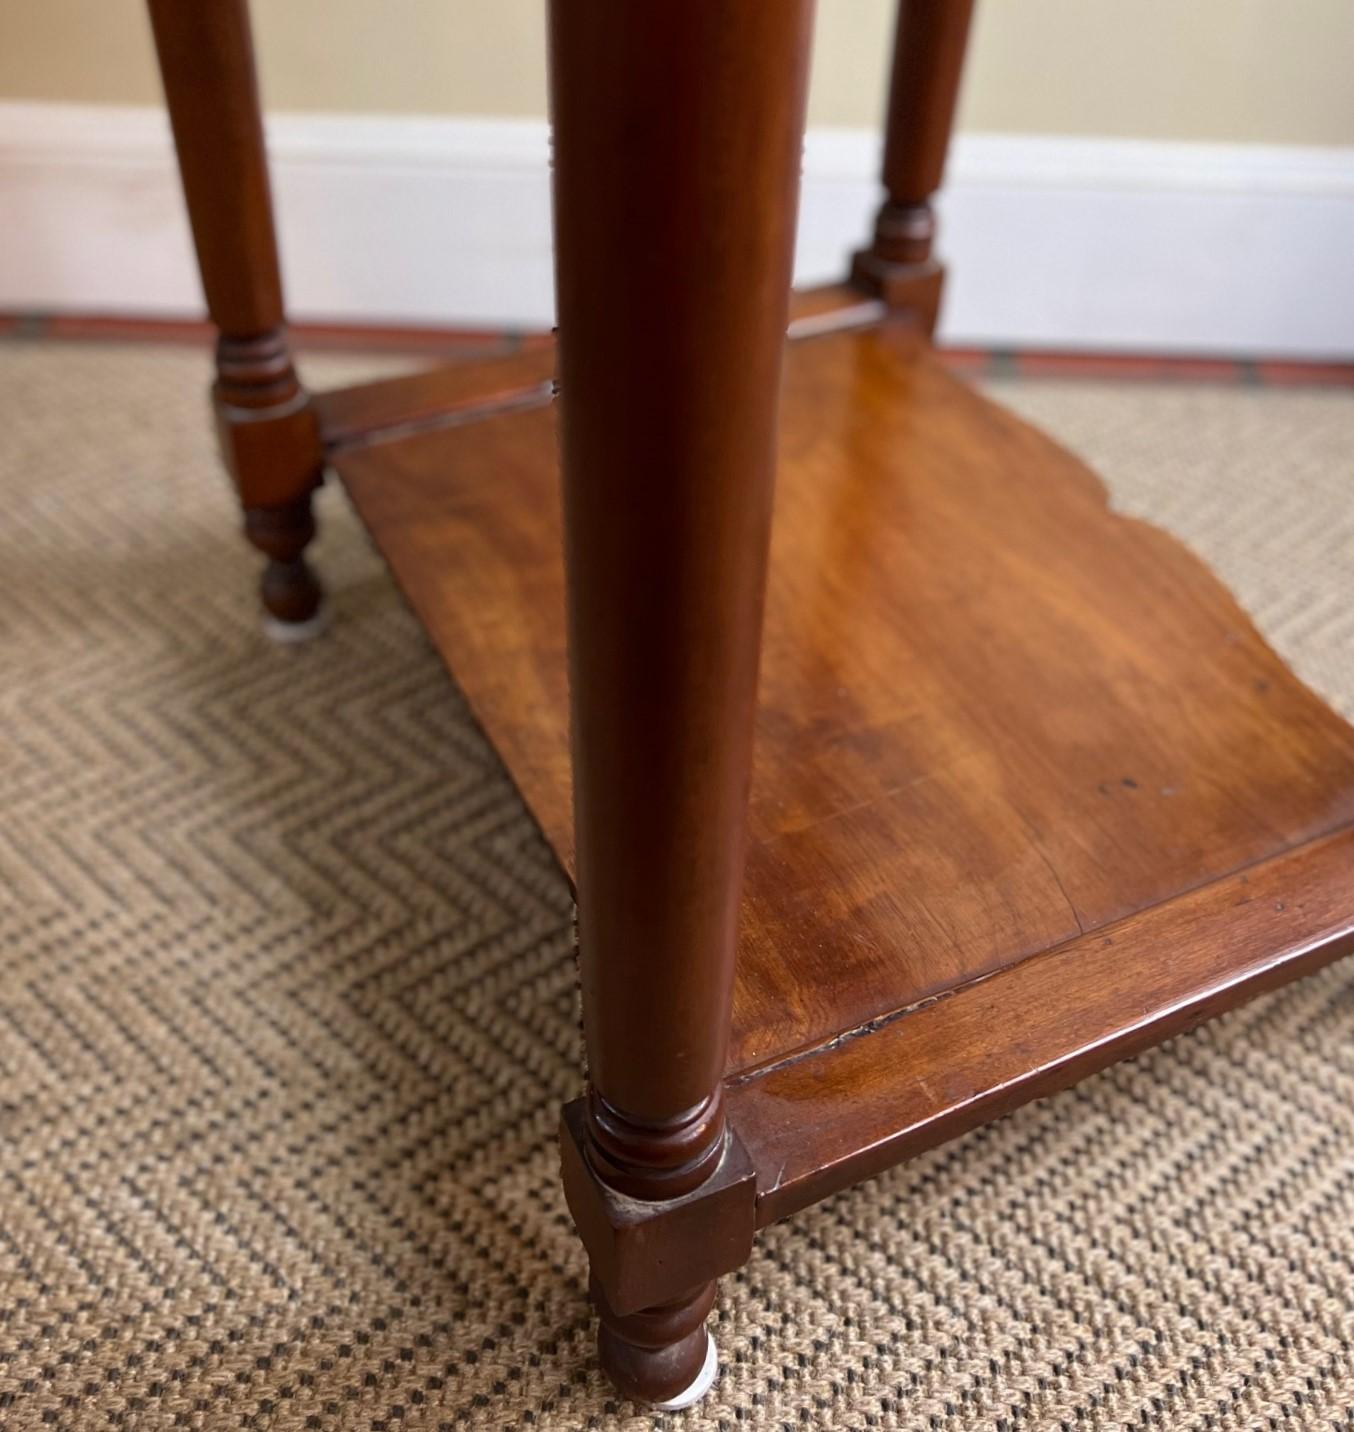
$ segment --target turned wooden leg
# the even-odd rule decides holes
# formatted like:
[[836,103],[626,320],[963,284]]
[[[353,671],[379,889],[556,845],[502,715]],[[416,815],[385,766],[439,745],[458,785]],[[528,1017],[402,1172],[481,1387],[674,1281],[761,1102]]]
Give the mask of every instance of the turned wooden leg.
[[245,532],[251,543],[268,557],[260,582],[261,599],[269,620],[277,626],[270,634],[282,641],[297,640],[309,634],[318,616],[322,598],[321,587],[302,554],[316,532],[311,500],[308,494],[290,505],[279,507],[252,507],[245,511]]
[[315,631],[322,593],[302,554],[315,532],[310,495],[322,478],[323,457],[315,414],[294,370],[285,333],[281,282],[246,0],[149,0],[149,8],[192,232],[210,316],[219,330],[213,398],[223,459],[236,484],[245,513],[245,535],[268,558],[261,589],[270,633],[291,641]]
[[568,597],[580,956],[590,1093],[564,1112],[565,1192],[592,1262],[604,1367],[625,1393],[662,1404],[694,1396],[714,1375],[703,1325],[716,1277],[746,1259],[753,1234],[754,1175],[724,1114],[722,1086],[729,1026],[774,463],[776,397],[785,332],[812,0],[731,6],[722,0],[653,5],[620,0],[554,0],[550,8],[560,404]]
[[599,1318],[599,1346],[601,1361],[617,1390],[639,1401],[653,1403],[671,1411],[697,1402],[712,1385],[717,1373],[717,1353],[705,1323],[714,1301],[716,1285],[713,1280],[666,1304],[623,1316],[613,1311],[600,1280],[594,1276],[589,1287]]
[[934,331],[943,283],[943,267],[932,255],[936,226],[932,200],[940,185],[949,143],[974,0],[899,0],[885,137],[883,181],[888,195],[878,214],[872,246],[854,256],[852,280],[884,298],[890,307],[912,312],[928,333]]

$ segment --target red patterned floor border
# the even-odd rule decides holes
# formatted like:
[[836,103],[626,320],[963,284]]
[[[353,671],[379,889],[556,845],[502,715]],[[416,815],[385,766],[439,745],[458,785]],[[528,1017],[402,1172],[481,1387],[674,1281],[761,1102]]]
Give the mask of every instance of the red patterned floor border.
[[[1354,387],[1354,361],[1313,361],[1080,352],[1026,351],[953,347],[940,350],[944,362],[954,371],[971,376],[1002,376],[1190,382],[1271,386]],[[341,351],[457,357],[512,352],[547,341],[544,334],[499,330],[419,327],[410,325],[299,324],[292,325],[292,334],[300,351]],[[0,312],[0,339],[128,342],[211,343],[214,331],[206,321],[122,316]]]

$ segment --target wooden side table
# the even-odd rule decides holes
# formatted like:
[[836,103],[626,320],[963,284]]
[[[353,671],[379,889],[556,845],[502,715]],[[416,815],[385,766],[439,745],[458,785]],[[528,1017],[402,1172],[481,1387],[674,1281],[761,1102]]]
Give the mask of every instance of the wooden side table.
[[220,332],[215,403],[251,540],[268,555],[263,602],[279,634],[309,631],[320,594],[301,554],[312,532],[309,495],[327,467],[340,478],[576,886],[589,1085],[563,1113],[564,1190],[592,1262],[604,1365],[621,1390],[664,1406],[693,1401],[714,1376],[705,1322],[717,1278],[749,1257],[756,1228],[1354,948],[1354,732],[1291,676],[1211,573],[1165,533],[1108,512],[1100,484],[1083,464],[943,371],[928,345],[941,287],[930,204],[941,175],[971,9],[969,0],[903,0],[897,34],[881,216],[847,283],[789,295],[811,0],[551,0],[559,334],[556,348],[311,397],[299,385],[288,355],[245,0],[149,0],[208,305]]

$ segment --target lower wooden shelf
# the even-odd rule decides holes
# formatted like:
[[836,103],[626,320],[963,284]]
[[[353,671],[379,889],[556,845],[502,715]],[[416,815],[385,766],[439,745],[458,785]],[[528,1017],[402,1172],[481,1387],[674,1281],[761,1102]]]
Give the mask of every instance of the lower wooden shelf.
[[[1206,567],[1162,531],[1111,513],[1098,480],[1074,457],[944,372],[924,344],[900,325],[832,326],[832,303],[810,305],[788,348],[744,902],[728,1081],[732,1118],[756,1166],[763,1223],[1354,947],[1354,732],[1290,674]],[[572,861],[563,585],[556,443],[548,355],[329,396],[322,409],[337,473],[567,871]]]

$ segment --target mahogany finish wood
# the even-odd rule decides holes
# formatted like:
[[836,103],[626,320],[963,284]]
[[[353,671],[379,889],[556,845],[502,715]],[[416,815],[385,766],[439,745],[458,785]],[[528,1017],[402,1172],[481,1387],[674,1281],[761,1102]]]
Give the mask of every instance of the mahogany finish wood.
[[192,232],[210,317],[219,331],[213,396],[223,457],[240,493],[248,539],[269,558],[260,585],[264,606],[276,621],[294,626],[315,617],[322,593],[302,554],[315,533],[310,494],[322,478],[323,458],[315,415],[293,367],[283,325],[283,304],[247,0],[149,0],[149,9]]
[[[948,374],[910,332],[898,328],[810,338],[789,346],[729,1072],[760,1066],[1169,899],[1354,820],[1354,733],[1287,672],[1227,593],[1182,546],[1152,527],[1108,512],[1100,484],[1079,461]],[[572,862],[562,575],[552,408],[545,406],[338,457],[338,472],[567,868]]]
[[313,400],[325,449],[393,440],[422,427],[450,425],[466,417],[481,416],[489,410],[547,401],[551,395],[555,366],[553,345],[497,358],[432,369],[316,394]]
[[[419,371],[314,394],[312,399],[326,450],[397,440],[421,429],[452,425],[507,408],[538,405],[549,399],[557,365],[553,342],[510,355]],[[883,303],[844,283],[835,282],[790,293],[788,335],[796,337],[843,327],[863,326],[880,319],[886,310]]]
[[640,1402],[663,1402],[677,1397],[693,1384],[708,1356],[708,1335],[704,1326],[715,1301],[716,1283],[707,1282],[671,1302],[622,1316],[611,1306],[605,1285],[594,1275],[590,1281],[590,1294],[599,1317],[599,1357],[616,1389]]
[[756,1229],[756,1174],[746,1148],[735,1134],[726,1139],[718,1168],[705,1182],[681,1197],[642,1201],[619,1192],[594,1175],[587,1099],[582,1097],[565,1106],[561,1120],[562,1179],[577,1230],[589,1254],[593,1278],[606,1289],[608,1307],[619,1316],[629,1316],[651,1307],[666,1306],[742,1265],[748,1259]]
[[[640,7],[623,0],[552,0],[549,9],[560,430],[580,969],[589,1079],[584,1160],[588,1176],[627,1196],[655,1203],[685,1196],[712,1180],[727,1144],[721,1085],[727,1050],[775,451],[776,400],[788,306],[813,0],[731,7],[722,0]],[[686,1313],[709,1306],[707,1292],[692,1293],[675,1322],[669,1310],[636,1314],[645,1332],[604,1319],[601,1357],[619,1384],[659,1402],[679,1393],[699,1375],[708,1347]],[[566,1181],[571,1207],[586,1193]]]
[[[804,337],[788,346],[747,865],[725,1097],[729,1120],[754,1167],[752,1218],[759,1227],[1354,948],[1354,733],[1288,673],[1220,584],[1174,539],[1107,509],[1101,485],[1080,462],[943,371],[912,330],[897,326]],[[335,459],[355,502],[566,865],[572,860],[561,547],[552,405],[505,411],[488,397],[474,420]],[[705,1210],[671,1205],[625,1268],[627,1284],[681,1269],[722,1272],[747,1227],[747,1207],[724,1186]],[[682,1330],[708,1279],[661,1320],[599,1297],[609,1369],[623,1390],[674,1386],[695,1362],[700,1340],[682,1331],[679,1373],[669,1343],[647,1347],[654,1325]],[[634,1208],[586,1204],[566,1155],[571,1203],[596,1257],[626,1236]],[[652,1381],[636,1384],[632,1363],[653,1356]]]
[[914,314],[927,332],[934,332],[945,271],[933,253],[936,224],[932,200],[941,183],[958,94],[974,0],[899,0],[887,111],[883,172],[887,197],[878,214],[872,245],[854,257],[853,277],[862,287],[881,294],[891,306]]
[[[1220,583],[1172,537],[1108,510],[1102,485],[1078,460],[947,373],[907,323],[803,337],[789,345],[785,369],[747,859],[725,1096],[729,1119],[755,1167],[755,1223],[764,1224],[1354,949],[1354,732],[1288,672]],[[337,466],[358,508],[566,867],[572,863],[561,542],[552,404],[525,411],[484,409],[476,422],[338,456]],[[711,1238],[744,1216],[725,1202],[705,1222]],[[658,1241],[695,1260],[687,1231]]]
[[[306,398],[287,355],[246,14],[240,0],[150,0],[194,231],[220,345],[217,408],[254,541],[274,556],[272,610],[293,615],[307,605],[308,494],[326,454],[579,890],[585,1014],[592,1089],[563,1112],[565,1193],[592,1261],[604,1364],[622,1391],[652,1401],[689,1389],[703,1360],[713,1281],[745,1258],[756,1228],[1354,948],[1354,732],[1290,674],[1206,567],[1158,529],[1114,514],[1085,465],[942,370],[925,342],[941,289],[930,208],[953,115],[972,0],[903,0],[897,30],[881,221],[850,282],[794,297],[782,345],[809,0],[762,6],[553,0],[552,25],[561,354],[544,349]],[[770,549],[776,383],[785,349]]]
[[733,1081],[728,1093],[729,1121],[741,1132],[757,1173],[759,1227],[1077,1080],[1354,950],[1354,826],[1293,849],[843,1035],[818,1050]]

